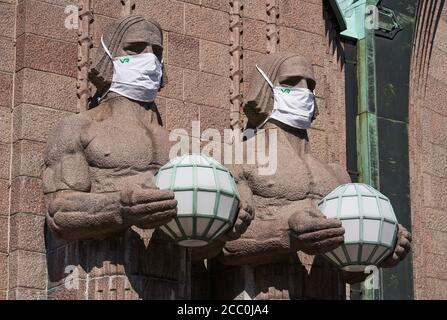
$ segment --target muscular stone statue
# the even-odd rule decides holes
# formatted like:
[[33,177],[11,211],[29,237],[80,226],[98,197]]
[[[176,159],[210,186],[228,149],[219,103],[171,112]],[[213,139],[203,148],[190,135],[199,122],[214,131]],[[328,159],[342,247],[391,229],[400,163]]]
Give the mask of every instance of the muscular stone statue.
[[[159,190],[152,182],[154,172],[162,165],[168,161],[169,147],[168,132],[159,125],[153,102],[141,102],[127,98],[115,92],[109,92],[97,107],[65,119],[49,139],[45,153],[45,168],[43,178],[48,210],[47,221],[52,231],[66,239],[87,239],[123,231],[133,225],[144,228],[154,228],[167,222],[176,214],[176,201],[172,192]],[[108,30],[103,39],[113,55],[117,57],[151,52],[161,59],[162,45],[161,31],[157,25],[136,17],[123,19]],[[108,56],[104,55],[91,73],[93,82],[101,91],[109,84],[113,70]]]
[[[271,79],[273,87],[315,89],[316,84],[312,65],[300,56],[282,53],[268,56],[258,63],[260,70],[255,70],[250,80],[250,85],[244,109],[249,121],[249,127],[255,128],[261,125],[265,130],[277,129],[277,144],[267,139],[267,148],[277,147],[277,170],[272,176],[260,176],[257,165],[239,165],[232,168],[243,201],[254,207],[255,218],[241,238],[226,243],[217,260],[223,273],[229,271],[221,265],[234,266],[249,265],[252,271],[252,283],[238,289],[226,286],[228,294],[225,298],[232,297],[240,293],[236,290],[252,291],[251,298],[295,298],[331,298],[340,297],[340,290],[344,291],[343,282],[338,280],[340,275],[322,261],[323,269],[320,273],[320,280],[306,285],[315,287],[311,294],[304,292],[304,279],[310,275],[306,272],[297,275],[297,271],[290,272],[290,265],[302,265],[297,256],[297,251],[301,251],[309,255],[318,255],[338,247],[344,240],[344,230],[339,220],[326,218],[317,207],[317,202],[338,186],[351,181],[344,168],[337,164],[327,164],[317,159],[312,155],[307,131],[294,127],[276,119],[270,118],[263,124],[272,112],[273,104],[272,88],[266,79]],[[410,249],[411,238],[407,230],[399,225],[399,239],[393,254],[382,263],[382,267],[392,267],[402,260]],[[274,280],[261,280],[257,275],[263,272],[267,275],[271,272],[278,278]],[[327,288],[335,281],[341,282],[340,288],[329,294]],[[363,280],[364,276],[357,273],[356,277],[349,275],[348,280],[355,281]],[[271,271],[279,268],[278,264],[287,266],[281,271]],[[315,109],[314,118],[319,113]],[[266,77],[261,76],[263,71]]]
[[[59,251],[52,250],[62,238],[71,242],[65,248],[68,252],[65,264],[75,265],[81,275],[88,279],[88,290],[81,288],[69,292],[76,295],[76,299],[160,299],[184,297],[184,272],[188,263],[184,249],[170,246],[160,233],[145,233],[144,229],[152,229],[169,221],[175,216],[177,203],[172,192],[159,190],[152,181],[155,171],[168,161],[169,147],[168,132],[161,126],[156,105],[153,101],[138,101],[108,90],[111,85],[114,69],[111,58],[100,48],[89,77],[97,90],[97,97],[103,97],[99,103],[92,103],[90,110],[65,118],[49,138],[44,155],[43,183],[47,210],[47,223],[50,229],[48,249],[49,283],[58,283],[64,275],[59,273],[64,267],[60,266]],[[152,65],[161,64],[163,46],[161,29],[158,24],[138,16],[130,16],[119,20],[107,28],[103,37],[104,43],[112,57],[131,57],[143,54],[152,59]],[[64,286],[48,290],[50,295],[65,295]],[[167,259],[159,259],[163,254]]]
[[[93,67],[88,76],[97,89],[90,110],[65,118],[49,138],[44,156],[43,184],[47,209],[47,223],[54,236],[73,242],[77,253],[68,255],[72,263],[87,273],[100,273],[102,282],[104,276],[110,276],[115,280],[119,275],[125,282],[108,289],[100,288],[101,299],[107,298],[107,291],[116,292],[117,286],[130,291],[129,298],[157,299],[176,298],[188,298],[189,268],[190,259],[188,251],[175,245],[161,232],[152,230],[168,222],[177,214],[177,203],[173,192],[158,189],[153,182],[154,173],[169,160],[170,141],[168,131],[163,127],[154,101],[157,92],[166,81],[162,65],[163,43],[162,30],[157,23],[139,16],[129,16],[118,20],[106,29]],[[50,243],[49,266],[57,271],[65,268],[56,267]],[[60,281],[61,274],[57,274],[50,268],[50,282]],[[236,231],[231,229],[227,234],[235,237]],[[246,219],[239,224],[248,225],[250,221]],[[88,299],[97,298],[89,294]]]

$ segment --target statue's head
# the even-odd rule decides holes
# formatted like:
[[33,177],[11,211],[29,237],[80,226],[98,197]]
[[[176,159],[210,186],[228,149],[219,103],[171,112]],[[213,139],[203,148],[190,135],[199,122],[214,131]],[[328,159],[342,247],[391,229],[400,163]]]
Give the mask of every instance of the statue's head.
[[[163,39],[162,30],[159,24],[152,20],[136,15],[132,15],[117,20],[106,28],[103,37],[104,42],[111,53],[113,57],[117,57],[129,55],[135,55],[143,53],[152,53],[156,55],[161,62],[163,53]],[[113,63],[100,44],[93,65],[89,74],[89,79],[96,87],[99,92],[104,91],[111,83],[113,75]],[[161,86],[167,81],[164,75]]]
[[[275,86],[295,88],[306,88],[311,90],[315,90],[316,84],[313,67],[308,60],[301,56],[289,53],[274,53],[266,56],[260,61],[257,64],[266,74]],[[259,126],[271,114],[274,102],[272,89],[255,67],[249,81],[249,89],[245,100],[244,111],[248,119],[249,126]],[[315,105],[314,119],[318,115],[318,111]]]

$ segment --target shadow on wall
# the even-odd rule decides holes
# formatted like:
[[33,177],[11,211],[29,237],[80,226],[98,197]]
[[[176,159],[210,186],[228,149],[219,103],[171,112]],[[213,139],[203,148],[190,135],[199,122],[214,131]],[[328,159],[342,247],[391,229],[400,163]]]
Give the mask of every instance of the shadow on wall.
[[413,41],[413,62],[417,68],[414,72],[415,82],[414,88],[418,88],[422,83],[423,93],[425,94],[428,72],[433,50],[435,37],[445,4],[445,0],[430,0],[424,1],[420,0],[418,6],[416,17],[417,17]]
[[[333,299],[342,300],[346,299],[346,288],[341,270],[333,266],[320,256],[315,256],[313,261],[302,261],[298,255],[291,254],[288,261],[280,261],[273,263],[247,267],[227,266],[220,264],[209,263],[208,271],[202,266],[202,275],[209,277],[211,272],[211,285],[208,289],[211,299],[226,300],[240,299],[243,292],[246,298],[260,300],[285,299],[296,300]],[[192,299],[203,299],[203,290],[197,287],[205,282],[197,282],[199,269],[196,265],[197,269],[192,273],[196,276],[192,283]]]
[[332,10],[328,2],[329,1],[325,1],[322,7],[323,11],[322,13],[325,24],[325,32],[326,38],[328,42],[327,44],[331,54],[336,55],[337,61],[343,69],[344,65],[345,57],[344,51],[340,37],[340,32],[336,18],[332,11]]

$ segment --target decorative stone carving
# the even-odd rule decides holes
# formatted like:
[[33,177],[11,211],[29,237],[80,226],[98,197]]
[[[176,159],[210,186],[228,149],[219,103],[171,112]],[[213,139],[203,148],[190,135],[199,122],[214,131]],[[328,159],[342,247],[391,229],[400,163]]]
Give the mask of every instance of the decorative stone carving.
[[[45,155],[44,187],[48,205],[48,223],[52,230],[64,238],[73,239],[81,239],[104,235],[125,229],[133,225],[149,228],[153,228],[170,220],[176,213],[176,203],[172,192],[158,190],[152,182],[154,170],[168,161],[169,145],[168,132],[160,126],[152,104],[143,105],[111,92],[97,107],[68,118],[60,124],[56,132],[49,139]],[[105,35],[105,42],[115,56],[135,54],[145,50],[148,42],[151,52],[157,45],[161,49],[162,40],[160,28],[156,24],[146,21],[143,17],[132,16],[119,20]],[[113,71],[109,58],[104,55],[93,69],[95,84],[109,80]]]
[[242,83],[242,59],[243,51],[241,43],[242,25],[241,13],[243,6],[239,0],[230,0],[230,44],[231,42],[230,51],[231,56],[230,69],[231,84],[230,93],[231,104],[230,123],[231,129],[239,129],[241,125],[240,115],[242,104],[241,81]]
[[92,0],[81,0],[79,8],[79,17],[80,21],[78,33],[78,47],[79,45],[78,54],[78,80],[77,85],[78,93],[78,110],[81,112],[87,110],[88,105],[91,94],[91,90],[88,78],[88,72],[91,64],[90,57],[90,51],[92,47],[91,25],[93,21],[93,17]]
[[277,52],[277,48],[279,41],[279,32],[277,24],[278,24],[279,11],[275,0],[267,0],[267,5],[266,3],[267,8],[266,13],[267,11],[267,25],[266,29],[267,33],[267,53],[269,54]]
[[[270,176],[258,175],[258,165],[239,165],[232,168],[241,196],[241,200],[254,209],[255,217],[245,233],[237,240],[227,242],[217,260],[221,264],[229,266],[251,265],[254,273],[269,264],[286,263],[297,258],[297,250],[312,255],[322,254],[339,246],[344,240],[344,230],[339,220],[327,219],[318,209],[317,202],[339,185],[350,182],[347,172],[338,164],[327,164],[315,158],[312,154],[309,139],[306,131],[288,126],[271,118],[263,128],[269,130],[277,130],[277,143],[267,140],[267,148],[277,148],[277,172]],[[264,70],[276,86],[308,88],[314,91],[316,84],[312,65],[305,59],[295,54],[278,53],[267,56],[257,64]],[[250,80],[250,86],[244,107],[250,126],[255,127],[261,124],[269,115],[273,106],[272,89],[255,69]],[[382,266],[395,265],[404,257],[410,248],[411,238],[406,230],[400,225],[399,239],[394,253]],[[256,283],[250,285],[253,297],[259,297],[261,288]],[[273,285],[285,290],[284,283],[288,283],[287,274],[283,274],[284,279]],[[328,277],[334,272],[327,266]],[[364,276],[356,279],[351,275],[352,281],[362,280]],[[324,285],[318,282],[317,286]]]
[[[129,298],[153,299],[158,298],[188,298],[189,254],[185,249],[177,247],[158,230],[151,230],[169,221],[176,215],[177,203],[172,192],[158,189],[153,183],[153,177],[156,170],[168,161],[170,144],[167,130],[162,127],[159,114],[155,103],[141,103],[110,92],[96,106],[92,104],[90,110],[65,118],[49,137],[44,156],[43,184],[47,209],[47,223],[50,230],[48,246],[52,249],[60,238],[74,242],[80,254],[70,255],[71,264],[85,271],[91,281],[101,276],[100,282],[108,283],[109,289],[100,287],[106,298],[113,289],[112,284],[119,287],[129,283],[133,293]],[[139,16],[129,16],[117,20],[105,30],[104,41],[113,56],[134,55],[143,52],[152,52],[160,58],[163,52],[162,31],[157,23]],[[110,85],[113,73],[113,65],[103,49],[99,49],[95,62],[89,74],[90,81],[97,87],[97,96],[102,96]],[[65,268],[50,268],[49,277],[51,282],[60,281],[61,275],[54,272]],[[49,266],[53,266],[59,261],[49,249]],[[102,280],[107,276],[113,277],[113,281]]]

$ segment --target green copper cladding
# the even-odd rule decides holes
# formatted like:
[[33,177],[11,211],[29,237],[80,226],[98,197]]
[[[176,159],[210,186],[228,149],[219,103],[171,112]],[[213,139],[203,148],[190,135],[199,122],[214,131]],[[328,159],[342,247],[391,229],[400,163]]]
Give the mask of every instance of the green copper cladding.
[[[379,163],[377,121],[376,105],[377,101],[376,76],[375,53],[375,30],[365,28],[364,33],[365,37],[357,42],[358,80],[358,88],[359,92],[358,101],[357,130],[358,161],[359,175],[359,181],[370,185],[377,189],[380,189],[379,173]],[[368,5],[377,3],[377,0],[369,0]]]
[[[418,0],[366,0],[362,1],[348,0],[334,0],[330,2],[340,26],[341,36],[351,41],[356,41],[357,60],[354,69],[357,73],[357,85],[352,87],[349,92],[357,96],[356,128],[349,131],[356,135],[356,139],[350,138],[350,145],[357,148],[357,157],[351,156],[351,162],[357,160],[357,167],[352,162],[350,167],[358,170],[358,181],[368,184],[389,195],[395,209],[397,218],[407,229],[411,230],[411,217],[409,192],[408,117],[409,77],[412,37]],[[381,290],[374,290],[363,288],[363,299],[409,299],[413,297],[411,254],[394,269],[382,269],[380,275]],[[352,114],[355,107],[355,97],[347,97]]]
[[[375,1],[367,0],[329,0],[330,3],[339,24],[340,30],[341,30],[340,35],[343,37],[350,39],[360,40],[365,38],[365,18],[367,11],[369,5],[376,5],[380,1],[374,0]],[[371,12],[367,13],[371,15]]]

